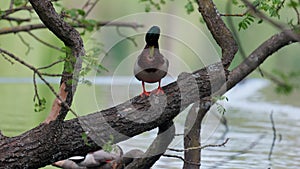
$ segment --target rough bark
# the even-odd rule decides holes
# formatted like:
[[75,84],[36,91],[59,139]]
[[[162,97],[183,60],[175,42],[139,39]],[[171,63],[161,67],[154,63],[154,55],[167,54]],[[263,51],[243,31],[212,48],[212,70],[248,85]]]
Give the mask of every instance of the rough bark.
[[141,158],[138,158],[136,159],[125,168],[126,169],[133,169],[142,168],[144,169],[151,168],[158,159],[159,161],[159,159],[167,149],[169,145],[172,141],[175,135],[175,127],[172,121],[166,123],[162,126],[159,126],[159,131],[157,136],[155,139]]
[[[82,65],[82,57],[85,53],[83,42],[79,33],[76,29],[64,21],[55,10],[50,0],[29,0],[29,1],[39,17],[46,27],[53,33],[61,40],[63,41],[67,48],[69,48],[70,48],[70,53],[67,49],[66,54],[66,59],[63,72],[63,75],[61,79],[60,93],[59,97],[54,100],[53,106],[51,111],[48,117],[44,122],[47,123],[58,118],[61,122],[65,117],[71,105],[75,91],[76,91],[78,79],[78,75]],[[64,104],[61,102],[65,102],[65,107]]]
[[[200,147],[201,145],[201,135],[200,137],[201,129],[201,125],[203,117],[205,116],[210,107],[208,103],[207,105],[205,101],[201,99],[201,101],[197,103],[194,104],[190,110],[186,119],[185,125],[184,138],[184,149],[188,149],[192,147]],[[196,164],[200,164],[201,160],[201,149],[199,148],[200,149],[196,149],[184,151],[184,158],[186,162],[184,164],[183,169],[199,169],[201,165],[194,165]]]
[[197,0],[199,8],[198,9],[202,16],[209,30],[220,47],[221,47],[222,51],[222,63],[225,69],[229,67],[231,62],[235,55],[238,49],[238,46],[232,35],[231,31],[227,28],[220,15],[218,12],[216,7],[212,0]]
[[[234,39],[232,34],[226,26],[217,10],[215,5],[212,0],[198,0],[198,4],[199,8],[198,9],[202,16],[209,30],[218,44],[222,50],[222,64],[225,70],[229,67],[238,49],[238,45]],[[203,106],[204,103],[198,103],[192,106],[194,107],[190,111],[186,119],[185,133],[184,138],[184,149],[187,149],[191,147],[199,147],[201,142],[200,138],[201,124],[202,120],[208,110],[210,106]],[[190,169],[195,168],[195,169],[201,166],[194,164],[200,164],[201,158],[201,152],[200,148],[195,150],[184,151],[184,157],[185,161],[183,168]],[[221,90],[218,94],[222,94]],[[195,109],[199,108],[199,110]]]

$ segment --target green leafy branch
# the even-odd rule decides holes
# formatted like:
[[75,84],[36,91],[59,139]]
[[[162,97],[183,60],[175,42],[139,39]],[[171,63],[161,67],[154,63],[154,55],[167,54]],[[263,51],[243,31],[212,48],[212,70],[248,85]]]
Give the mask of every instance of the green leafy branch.
[[246,14],[242,20],[242,21],[239,22],[238,27],[239,32],[241,29],[246,30],[254,21],[254,19],[255,17],[249,14]]
[[225,96],[214,96],[212,99],[212,100],[215,104],[217,107],[217,111],[221,114],[223,115],[226,111],[225,107],[219,103],[217,102],[220,101],[228,101],[228,98]]
[[[158,2],[154,0],[141,0],[138,2],[146,4],[145,5],[145,12],[149,12],[153,10],[153,9],[160,10],[161,10],[161,6],[166,4],[166,0],[158,0]],[[172,1],[174,0],[169,0]]]
[[287,73],[285,73],[281,71],[277,70],[273,70],[273,74],[277,76],[281,81],[281,83],[276,83],[276,86],[275,91],[279,94],[283,94],[287,95],[291,93],[294,89],[299,87],[299,86],[293,83],[292,84],[292,79],[293,80],[300,77],[300,71],[296,72],[294,71]]
[[262,10],[268,13],[270,17],[276,17],[280,18],[279,12],[282,8],[284,4],[285,0],[255,0],[253,3],[253,5],[257,7],[260,10]]

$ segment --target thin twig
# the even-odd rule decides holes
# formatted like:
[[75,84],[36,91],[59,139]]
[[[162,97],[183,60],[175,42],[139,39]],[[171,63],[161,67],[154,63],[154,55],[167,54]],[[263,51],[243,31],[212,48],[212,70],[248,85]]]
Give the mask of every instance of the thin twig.
[[15,0],[12,0],[10,1],[9,10],[12,10],[13,9],[14,1]]
[[38,89],[36,81],[36,74],[34,71],[33,76],[33,80],[34,90],[34,94],[33,101],[37,100],[36,99],[37,97],[38,102],[40,102],[40,98],[38,93]]
[[[237,31],[234,25],[233,21],[231,17],[228,17],[227,19],[228,25],[230,28],[235,38],[235,39],[239,46],[239,50],[238,51],[243,59],[247,58],[246,57],[246,53],[243,46],[241,42],[241,40]],[[279,85],[284,85],[285,87],[285,84],[271,75],[265,71],[259,66],[258,65],[257,70],[262,77],[266,77],[270,80]],[[229,14],[232,10],[231,9],[232,6],[230,2],[228,2],[226,6],[226,9]],[[250,11],[250,8],[249,9]]]
[[31,47],[29,43],[27,43],[23,37],[19,34],[17,34],[17,35],[21,41],[27,48],[26,53],[25,51],[25,55],[29,55],[27,54],[29,53],[31,49],[33,49],[33,47]]
[[19,18],[11,17],[5,16],[7,17],[2,17],[1,19],[9,21],[13,21],[18,23],[19,24],[23,22],[28,22],[32,20],[29,18]]
[[1,53],[2,57],[11,64],[13,65],[15,63],[7,57],[6,58],[5,54]]
[[161,156],[176,158],[181,160],[185,163],[191,164],[192,165],[201,166],[201,164],[200,163],[196,163],[188,161],[186,161],[183,157],[175,155],[165,154],[164,154]]
[[184,136],[184,134],[176,134],[173,136]]
[[[23,44],[27,47],[27,51],[25,52],[26,56],[30,51],[32,48],[29,43],[27,43],[23,37],[18,33],[17,34],[17,35]],[[14,25],[10,22],[9,22],[11,26],[12,28],[13,26]]]
[[[228,11],[228,14],[219,14],[222,16],[233,16],[242,17],[246,15],[246,14],[250,12],[251,9],[249,7],[244,13],[238,14],[231,14],[230,15],[231,9],[229,13]],[[231,0],[230,2],[229,0],[227,4],[230,4]],[[227,7],[228,9],[228,6]]]
[[242,17],[246,15],[248,13],[234,14],[221,14],[223,13],[219,14],[222,16],[229,17]]
[[271,146],[268,157],[268,160],[271,161],[271,158],[275,144],[277,134],[276,133],[275,123],[273,117],[273,110],[270,115],[270,119],[272,126],[273,134],[273,138]]
[[64,59],[60,59],[62,60],[58,60],[46,66],[41,67],[37,68],[37,70],[46,69],[51,67],[57,64],[65,61]]
[[243,149],[239,151],[235,154],[230,156],[227,156],[225,160],[217,162],[216,162],[214,166],[213,166],[209,168],[214,169],[223,165],[231,161],[232,160],[233,160],[241,155],[245,154],[246,153],[250,150],[254,148],[260,141],[261,140],[266,136],[265,134],[261,134],[256,140]]
[[83,10],[89,6],[91,0],[87,0],[85,4],[83,5],[82,10]]
[[0,52],[5,54],[21,64],[32,70],[35,74],[37,74],[42,81],[47,85],[50,90],[58,99],[61,103],[61,105],[65,106],[76,118],[80,117],[76,114],[76,112],[72,110],[68,104],[63,100],[62,99],[59,95],[46,79],[44,79],[43,75],[33,66],[20,59],[20,58],[9,52],[0,48]]
[[242,17],[246,15],[250,10],[251,9],[247,9],[244,13],[236,14],[232,14],[228,13],[226,14],[220,14],[220,16],[225,16],[226,17],[228,16],[233,17],[231,16],[238,17]]
[[120,36],[125,38],[132,42],[136,48],[138,46],[134,38],[130,37],[127,36],[122,33],[119,28],[121,27],[118,27],[120,26],[116,27],[117,32],[119,35]]
[[293,5],[293,9],[295,10],[297,17],[297,25],[299,25],[300,23],[300,15],[298,10],[296,6],[295,8]]
[[58,47],[48,43],[42,40],[35,35],[29,31],[27,33],[35,39],[41,43],[51,48],[52,48],[61,52],[64,52],[64,50],[62,50],[62,49]]
[[[15,33],[22,32],[26,32],[38,29],[43,29],[47,27],[43,24],[32,24],[30,25],[18,26],[6,28],[1,28],[0,31],[0,35],[3,34]],[[126,22],[113,22],[105,21],[103,22],[98,22],[96,26],[107,26],[116,27],[114,26],[121,27],[129,27],[135,29],[139,28],[144,26],[141,24]],[[72,24],[73,27],[78,28],[84,28],[87,26],[83,24]]]
[[58,77],[67,76],[65,77],[69,76],[73,76],[71,74],[67,75],[69,74],[56,74],[46,73],[42,73],[41,71],[41,75],[52,77]]
[[[276,22],[268,17],[260,11],[247,0],[241,0],[244,4],[248,6],[248,8],[254,11],[254,14],[260,18],[265,20],[278,29],[282,31],[283,31],[287,30],[285,26],[284,25],[277,22]],[[296,40],[300,42],[300,38],[294,33],[290,31],[286,31],[287,35]]]
[[0,18],[2,18],[14,13],[22,10],[26,10],[30,12],[31,12],[33,8],[30,6],[23,6],[21,7],[10,9],[3,11],[3,13],[4,14],[0,15]]
[[169,151],[180,152],[194,150],[200,149],[204,149],[210,147],[221,147],[225,146],[225,145],[229,140],[229,138],[227,138],[223,143],[219,144],[210,144],[202,146],[196,147],[191,147],[184,149],[180,149],[168,148]]
[[26,31],[25,32],[37,29],[42,29],[47,27],[43,24],[31,24],[33,25],[29,25],[19,26],[11,27],[1,28],[0,30],[0,34],[4,34],[15,33],[22,32]]
[[84,18],[88,16],[89,14],[93,9],[99,1],[100,0],[95,0],[95,2],[94,3],[90,3],[92,4],[90,8],[86,11]]
[[284,6],[285,0],[284,0],[280,3],[281,4],[277,6],[276,13],[278,13],[280,9]]

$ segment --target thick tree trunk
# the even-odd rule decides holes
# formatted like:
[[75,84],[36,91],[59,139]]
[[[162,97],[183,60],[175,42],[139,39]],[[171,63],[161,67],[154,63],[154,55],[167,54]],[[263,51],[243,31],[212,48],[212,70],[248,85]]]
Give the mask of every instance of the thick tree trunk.
[[[201,102],[200,100],[200,103],[194,103],[194,104],[190,110],[186,119],[185,125],[184,140],[184,149],[187,151],[184,151],[184,158],[186,162],[184,164],[183,169],[198,169],[200,168],[201,156],[201,148],[200,150],[201,142],[201,134],[200,136],[201,130],[201,126],[202,120],[208,110],[209,110],[210,106],[206,106],[205,101]],[[196,149],[187,150],[190,148],[194,148],[196,147],[200,147]],[[198,164],[200,165],[195,165]]]
[[151,168],[154,164],[164,153],[167,149],[169,145],[172,141],[175,135],[175,127],[172,120],[171,122],[166,122],[163,126],[159,126],[159,131],[157,136],[147,150],[142,157],[135,160],[127,166],[126,167],[125,169],[139,169],[141,168],[146,169]]

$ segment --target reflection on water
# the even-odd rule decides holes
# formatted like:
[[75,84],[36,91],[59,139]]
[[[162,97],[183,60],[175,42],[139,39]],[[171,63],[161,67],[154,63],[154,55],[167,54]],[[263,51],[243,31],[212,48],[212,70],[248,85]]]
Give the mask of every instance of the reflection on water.
[[[300,138],[297,133],[300,133],[300,105],[289,105],[280,103],[276,98],[269,99],[265,94],[273,90],[268,81],[259,79],[249,79],[238,85],[226,94],[229,100],[221,103],[226,109],[225,116],[228,123],[229,130],[225,137],[221,138],[225,130],[225,126],[219,123],[220,113],[213,109],[204,120],[202,131],[202,144],[221,144],[226,138],[230,139],[225,147],[209,148],[202,151],[202,169],[217,168],[223,169],[242,168],[298,168],[300,165]],[[30,78],[0,78],[1,108],[0,130],[9,135],[17,135],[39,124],[46,116],[48,111],[38,113],[34,113],[32,100],[33,94],[32,82]],[[111,79],[107,77],[107,80],[99,79],[90,79],[97,85],[90,87],[80,85],[76,94],[74,102],[74,109],[81,115],[89,113],[99,109],[103,109],[124,101],[131,97],[140,93],[141,89],[139,82],[127,77]],[[145,150],[157,133],[157,129],[155,129],[120,143],[121,147],[126,151],[135,148]],[[183,163],[178,159],[162,157],[153,168],[181,168]],[[274,121],[276,126],[277,138],[271,159],[272,160],[268,160],[273,137],[273,133],[270,118],[270,112],[273,112]],[[176,133],[183,133],[184,123],[187,112],[182,112],[176,119]],[[170,147],[175,148],[182,148],[183,144],[181,136],[176,136]],[[42,84],[38,87],[43,91],[43,96],[53,98],[48,90]],[[183,153],[166,152],[170,154],[183,155]],[[165,79],[164,83],[168,83],[174,79]],[[57,85],[57,79],[52,79],[52,83]],[[114,92],[118,93],[119,97],[114,97]],[[113,79],[115,85],[110,86]],[[148,86],[148,88],[156,88],[156,86]],[[49,99],[49,107],[52,99]],[[55,168],[48,166],[47,169]],[[286,99],[290,99],[287,95]],[[68,118],[72,118],[71,114]]]

